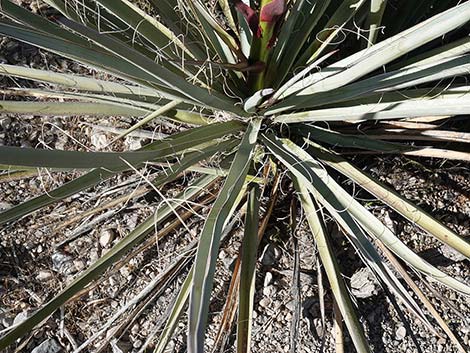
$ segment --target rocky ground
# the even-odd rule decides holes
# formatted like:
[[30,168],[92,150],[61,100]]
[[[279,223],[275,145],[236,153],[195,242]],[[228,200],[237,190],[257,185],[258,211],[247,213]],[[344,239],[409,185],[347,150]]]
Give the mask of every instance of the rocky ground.
[[[127,173],[97,187],[57,203],[0,229],[0,332],[21,320],[50,299],[77,275],[106,252],[163,203],[156,193],[140,197],[137,191],[146,184],[138,174]],[[107,272],[91,290],[66,305],[18,345],[16,351],[40,353],[74,352],[81,349],[85,352],[151,352],[164,323],[163,319],[185,277],[188,266],[184,266],[174,280],[162,286],[160,276],[184,253],[190,254],[191,245],[201,228],[208,209],[204,206],[199,213],[187,221],[187,229],[180,227],[157,243],[149,237],[149,246],[115,269]],[[333,352],[335,343],[333,331],[333,301],[325,276],[319,269],[315,244],[299,208],[294,242],[289,226],[289,208],[292,198],[291,185],[285,180],[273,214],[273,219],[260,246],[257,270],[252,352],[290,352],[291,327],[297,305],[296,287],[300,296],[300,318],[296,352]],[[375,176],[427,210],[461,235],[470,237],[470,165],[415,158],[369,156],[357,158],[356,162]],[[458,352],[447,338],[437,336],[401,308],[412,329],[408,330],[385,293],[371,277],[338,231],[332,228],[336,253],[347,282],[350,286],[374,352]],[[129,118],[104,119],[85,117],[22,117],[4,114],[0,116],[0,145],[85,150],[102,150],[115,136],[113,129],[130,127],[134,121]],[[357,197],[362,200],[413,249],[448,273],[470,283],[470,263],[366,195],[358,192]],[[242,221],[237,219],[220,252],[207,341],[209,352],[234,352],[235,331],[230,331],[223,348],[214,346],[231,275],[241,241]],[[0,209],[5,209],[52,189],[80,174],[43,172],[18,180],[0,175]],[[419,282],[422,289],[463,343],[468,346],[470,337],[470,299],[430,282],[430,289]],[[88,69],[26,45],[5,39],[0,42],[1,61],[68,72],[89,73]],[[156,122],[144,131],[114,146],[114,150],[133,149],[176,128],[170,124],[162,126]],[[166,352],[185,352],[185,320],[184,316]],[[86,212],[104,205],[115,196],[133,195],[128,201],[91,213]],[[167,197],[173,197],[193,177],[188,175],[186,180],[172,184],[163,191]],[[32,84],[22,80],[11,80],[0,76],[0,88]],[[300,260],[299,284],[294,286],[294,261],[296,246]],[[350,339],[345,335],[345,352],[353,351]],[[80,345],[97,335],[85,348]],[[123,314],[115,317],[121,309]]]

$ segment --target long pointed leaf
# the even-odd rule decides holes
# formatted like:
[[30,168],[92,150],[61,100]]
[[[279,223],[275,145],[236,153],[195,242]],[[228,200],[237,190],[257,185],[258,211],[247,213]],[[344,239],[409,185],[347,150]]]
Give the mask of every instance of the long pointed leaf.
[[215,91],[208,92],[208,90],[190,83],[184,78],[155,63],[154,61],[111,37],[99,33],[85,26],[66,20],[67,26],[90,39],[98,45],[117,56],[127,61],[129,65],[137,67],[152,77],[152,81],[155,81],[179,93],[183,97],[192,101],[197,102],[202,105],[210,106],[214,108],[243,113],[243,111],[235,106],[233,100]]
[[[154,353],[163,353],[173,333],[177,326],[180,316],[183,314],[183,310],[189,297],[193,280],[194,267],[194,263],[193,265],[180,289],[172,308],[169,316],[165,323],[165,326],[160,335],[159,340],[155,348]],[[233,227],[237,218],[233,218],[231,222],[224,227],[221,236],[222,241],[229,234]],[[242,200],[243,193],[242,191],[237,198],[233,206],[238,206]],[[229,214],[232,214],[236,207],[232,207]]]
[[365,120],[408,118],[427,116],[448,116],[470,114],[470,96],[454,97],[444,95],[433,99],[418,99],[393,102],[358,105],[347,107],[334,108],[313,110],[304,112],[278,115],[273,120],[278,123],[310,122],[319,121]]
[[367,45],[369,47],[375,43],[378,35],[386,5],[387,5],[387,0],[370,0],[370,11],[367,18],[366,23],[366,27],[368,31],[368,41]]
[[343,317],[356,349],[359,353],[370,352],[369,345],[365,336],[363,328],[358,319],[352,302],[350,296],[340,272],[339,267],[329,241],[325,233],[323,223],[317,213],[318,212],[313,203],[307,188],[302,181],[294,177],[294,184],[297,190],[299,199],[300,199],[311,231],[315,239],[317,249],[324,267],[334,296]]
[[238,314],[237,337],[237,353],[249,353],[251,350],[251,336],[252,316],[254,299],[255,281],[255,273],[257,256],[258,242],[259,206],[259,198],[260,194],[258,186],[255,184],[249,194],[248,205],[245,220],[245,229],[242,247],[242,257],[240,269],[239,307]]
[[192,267],[190,271],[186,277],[181,287],[173,305],[169,316],[165,323],[165,326],[159,337],[159,340],[154,350],[154,353],[164,353],[166,347],[171,338],[171,336],[176,328],[185,306],[188,300],[191,289],[193,279],[193,275],[194,267]]
[[268,80],[272,81],[270,87],[278,87],[290,70],[295,59],[299,53],[312,30],[323,15],[331,0],[321,1],[297,0],[293,5],[284,24],[281,28],[279,35],[278,44],[273,48],[273,52],[269,63],[267,75]]
[[184,43],[180,41],[178,37],[167,28],[160,22],[140,9],[129,1],[125,0],[115,1],[117,0],[96,0],[96,1],[122,20],[128,26],[148,40],[153,45],[170,54],[185,55],[182,53],[173,53],[171,44],[185,52],[185,54],[195,59],[192,53],[185,47]]
[[380,152],[400,152],[411,151],[415,149],[413,146],[405,145],[394,143],[386,142],[379,140],[375,140],[362,135],[343,134],[335,131],[322,128],[317,126],[304,124],[299,124],[291,127],[290,130],[294,133],[309,139],[310,140],[322,141],[334,146],[338,146],[354,148],[360,148]]
[[189,353],[202,353],[204,350],[204,339],[210,298],[210,294],[212,289],[216,260],[218,252],[221,232],[227,220],[228,215],[232,206],[242,187],[250,165],[254,147],[256,143],[258,131],[260,127],[260,120],[255,120],[249,126],[234,160],[232,163],[229,174],[220,193],[209,214],[200,237],[200,241],[196,257],[193,285],[191,293],[189,315],[188,340],[188,349]]
[[25,114],[63,116],[80,115],[105,116],[140,116],[146,114],[148,110],[136,107],[129,106],[125,106],[118,104],[98,102],[42,102],[20,101],[13,101],[5,100],[0,102],[0,113]]
[[85,91],[106,93],[111,94],[125,94],[141,96],[153,96],[158,97],[158,91],[145,87],[128,85],[116,82],[101,80],[95,78],[87,77],[71,74],[59,73],[48,70],[41,70],[28,67],[24,67],[16,65],[11,65],[0,63],[0,73],[3,75],[50,83],[73,89]]
[[322,27],[320,32],[316,35],[315,39],[305,50],[297,61],[297,65],[302,65],[311,63],[319,57],[325,49],[329,46],[362,6],[367,2],[363,0],[348,0],[344,1],[340,1],[337,8],[332,15],[326,24]]
[[[386,91],[397,90],[415,86],[422,84],[454,77],[463,76],[467,75],[470,69],[470,55],[464,55],[453,58],[431,63],[431,64],[415,66],[379,75],[338,88],[333,91],[321,92],[310,95],[307,103],[296,107],[297,108],[306,108],[332,104],[349,100],[380,91]],[[430,91],[429,96],[434,96],[433,91]]]

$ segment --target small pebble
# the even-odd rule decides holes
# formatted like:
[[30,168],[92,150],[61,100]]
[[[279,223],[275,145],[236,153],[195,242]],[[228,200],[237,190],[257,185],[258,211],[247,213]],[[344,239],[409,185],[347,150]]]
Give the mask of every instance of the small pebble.
[[0,119],[0,126],[3,130],[7,130],[9,127],[12,121],[11,118],[7,117],[4,117]]
[[264,287],[266,287],[271,284],[273,277],[272,273],[268,271],[265,276],[264,281]]
[[102,132],[98,130],[93,130],[91,136],[91,143],[97,151],[98,150],[105,148],[107,146],[109,142],[105,134]]
[[401,341],[402,340],[405,338],[406,334],[406,328],[404,326],[400,326],[396,331],[395,335],[396,339]]
[[23,311],[21,312],[15,316],[14,320],[12,325],[16,325],[22,322],[27,319],[28,315],[28,313],[27,311]]
[[270,296],[274,294],[274,290],[275,291],[273,286],[270,285],[263,288],[263,293],[264,295],[269,297]]
[[39,271],[37,276],[36,277],[37,280],[41,281],[45,281],[49,280],[52,276],[52,273],[49,271],[42,270],[40,271]]
[[51,259],[52,258],[53,267],[54,271],[58,272],[62,274],[70,274],[74,272],[74,268],[72,258],[68,255],[63,253],[57,252],[53,254],[52,253]]
[[114,238],[114,231],[111,229],[106,229],[101,232],[99,240],[100,245],[104,248],[108,247],[113,240]]
[[142,340],[138,339],[134,341],[133,344],[133,348],[137,349],[141,347],[143,343]]
[[262,308],[267,308],[271,304],[271,300],[268,298],[262,298],[259,302],[259,306],[264,307]]
[[317,318],[314,318],[313,321],[317,335],[320,337],[324,336],[323,335],[324,329],[322,325],[321,319]]
[[133,335],[137,335],[140,329],[140,325],[137,323],[133,325],[131,329],[131,332]]
[[81,260],[74,260],[73,263],[76,270],[77,271],[82,271],[85,267],[85,265],[83,261]]
[[91,250],[89,254],[90,258],[90,263],[92,263],[96,262],[99,258],[99,256],[98,249],[95,248]]
[[129,136],[125,139],[124,143],[126,146],[128,150],[136,150],[141,148],[142,146],[141,139],[139,138],[129,137]]

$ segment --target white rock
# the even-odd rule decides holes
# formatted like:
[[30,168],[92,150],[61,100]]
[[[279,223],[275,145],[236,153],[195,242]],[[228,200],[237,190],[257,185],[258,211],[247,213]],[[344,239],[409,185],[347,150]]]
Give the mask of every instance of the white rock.
[[446,338],[442,337],[437,341],[437,344],[441,345],[445,345],[447,341]]
[[4,117],[0,119],[0,127],[2,127],[2,129],[7,130],[9,127],[12,121],[11,118],[7,117]]
[[82,271],[85,267],[85,265],[83,261],[81,260],[74,260],[73,263],[76,270],[77,271]]
[[263,295],[267,296],[268,297],[273,295],[275,290],[273,286],[270,285],[263,288]]
[[105,248],[113,241],[114,237],[114,231],[111,229],[106,229],[102,231],[100,235],[99,242],[102,247]]
[[264,281],[264,287],[266,287],[271,284],[273,277],[272,273],[268,271],[265,276]]
[[36,277],[37,280],[41,281],[45,281],[49,280],[52,276],[52,273],[49,271],[42,270],[40,271],[39,271],[37,276]]
[[324,332],[324,328],[322,324],[322,322],[320,318],[315,318],[314,317],[313,322],[317,335],[320,337],[322,337]]
[[127,277],[131,274],[132,270],[131,268],[125,265],[123,266],[119,269],[119,271],[123,277]]
[[128,136],[125,140],[124,142],[128,150],[136,150],[142,147],[141,140],[140,138],[136,138]]
[[143,343],[142,340],[138,339],[134,341],[133,344],[133,348],[137,349],[141,347]]
[[140,329],[140,325],[137,323],[136,323],[132,326],[131,331],[131,332],[133,335],[137,335],[138,334]]
[[102,132],[98,130],[94,129],[92,132],[91,137],[91,143],[94,147],[94,148],[98,150],[102,149],[108,145],[108,140],[105,134]]
[[100,257],[98,251],[98,249],[94,248],[89,252],[90,263],[92,263],[96,262],[99,258]]
[[395,335],[397,340],[403,340],[406,336],[406,328],[404,326],[400,326],[396,331]]
[[0,202],[0,211],[5,210],[13,206],[12,205],[12,204],[5,202]]
[[287,312],[282,319],[284,319],[281,321],[286,322],[290,322],[292,318],[292,314],[289,312]]

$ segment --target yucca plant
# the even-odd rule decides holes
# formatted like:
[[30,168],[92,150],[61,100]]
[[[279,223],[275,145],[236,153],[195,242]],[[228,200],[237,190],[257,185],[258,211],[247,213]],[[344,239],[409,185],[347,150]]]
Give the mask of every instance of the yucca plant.
[[[8,0],[0,0],[0,33],[76,61],[107,74],[113,79],[100,79],[0,63],[1,74],[49,84],[40,89],[9,89],[6,96],[14,94],[25,99],[2,100],[0,108],[4,114],[131,116],[142,118],[119,138],[157,118],[179,123],[179,132],[130,152],[82,152],[0,146],[0,164],[9,176],[29,177],[40,167],[55,171],[85,170],[81,176],[41,196],[26,201],[0,213],[0,224],[10,223],[126,171],[137,172],[149,163],[161,167],[151,178],[149,192],[177,179],[184,171],[196,171],[201,175],[173,200],[124,237],[114,247],[29,318],[5,332],[0,341],[2,351],[37,326],[145,240],[156,228],[176,215],[176,225],[181,223],[182,207],[217,189],[217,197],[206,199],[212,204],[194,253],[194,261],[154,350],[162,353],[189,301],[187,351],[202,353],[219,246],[234,213],[240,210],[246,215],[242,251],[234,271],[230,295],[238,305],[237,352],[249,352],[257,247],[267,224],[273,202],[260,220],[260,193],[275,195],[280,173],[288,173],[303,212],[308,220],[330,288],[357,352],[371,351],[344,280],[325,223],[331,217],[382,286],[388,289],[412,313],[427,324],[431,313],[459,350],[466,351],[405,270],[410,269],[463,294],[470,295],[470,287],[422,259],[341,185],[338,178],[347,178],[431,235],[469,258],[470,244],[419,208],[351,163],[351,153],[395,154],[470,161],[470,154],[460,147],[470,139],[467,132],[441,128],[443,122],[465,122],[464,114],[470,114],[470,89],[465,80],[470,68],[469,1],[309,0],[217,0],[151,0],[145,5],[127,0],[44,0],[53,10],[42,16],[33,13]],[[202,168],[199,163],[221,153],[220,169]],[[172,271],[187,265],[189,258],[174,265]],[[232,305],[227,321],[232,322],[236,307]],[[427,314],[415,300],[416,296],[425,303]],[[392,263],[405,282],[389,267]]]

